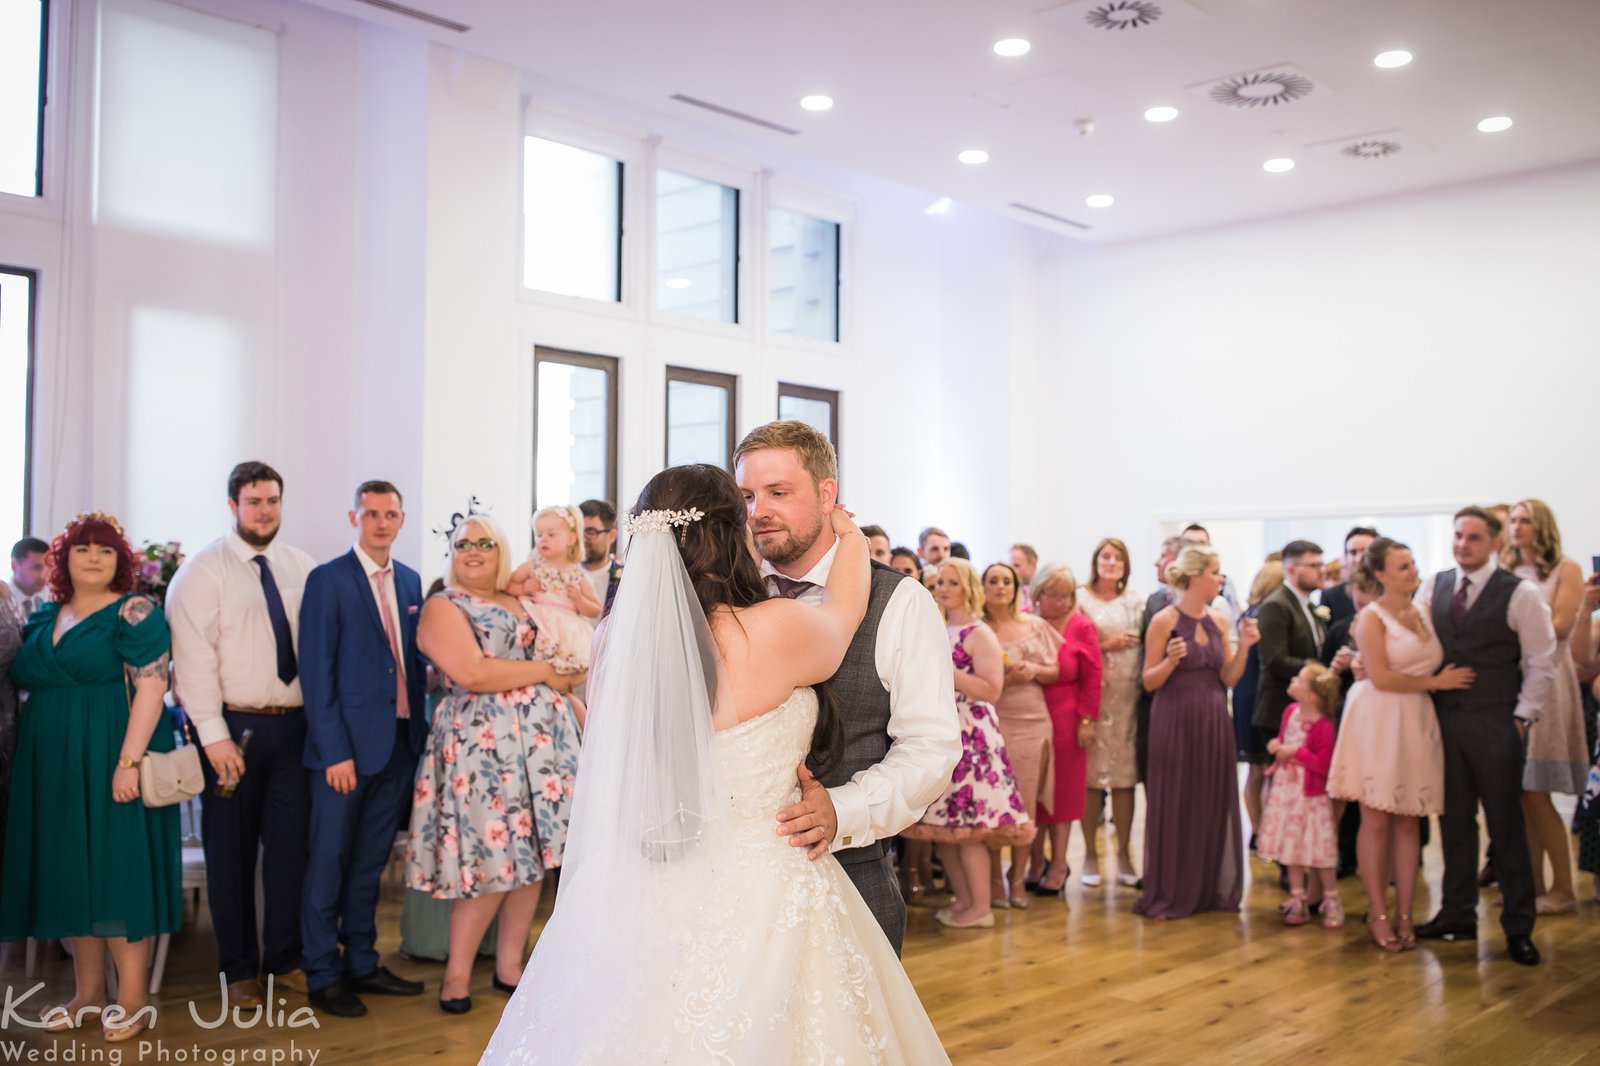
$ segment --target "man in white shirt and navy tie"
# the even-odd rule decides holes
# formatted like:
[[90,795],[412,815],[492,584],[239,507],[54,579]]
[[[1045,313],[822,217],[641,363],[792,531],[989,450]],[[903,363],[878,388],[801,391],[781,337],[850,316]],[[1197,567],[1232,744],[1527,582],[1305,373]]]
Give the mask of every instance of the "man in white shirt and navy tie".
[[[296,651],[297,622],[303,589],[314,562],[308,554],[276,539],[281,525],[282,478],[270,465],[255,461],[238,464],[229,475],[228,492],[234,530],[191,556],[173,577],[165,605],[171,632],[176,697],[190,718],[206,755],[202,762],[207,788],[202,798],[202,832],[212,924],[231,1004],[248,1008],[262,1003],[258,977],[276,974],[276,986],[305,991],[300,928],[301,898],[310,802],[303,758],[306,730]],[[262,929],[258,940],[256,893],[258,851],[261,855]]]

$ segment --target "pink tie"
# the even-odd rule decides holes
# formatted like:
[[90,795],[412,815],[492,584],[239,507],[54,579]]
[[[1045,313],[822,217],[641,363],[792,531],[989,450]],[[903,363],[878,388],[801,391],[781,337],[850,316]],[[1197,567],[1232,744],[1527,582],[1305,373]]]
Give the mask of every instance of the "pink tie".
[[389,641],[395,664],[395,670],[397,681],[397,718],[404,719],[409,718],[409,710],[405,674],[403,669],[400,645],[391,613],[386,580],[391,571],[387,568],[376,572],[372,576],[375,583],[380,607],[380,613],[386,635]]

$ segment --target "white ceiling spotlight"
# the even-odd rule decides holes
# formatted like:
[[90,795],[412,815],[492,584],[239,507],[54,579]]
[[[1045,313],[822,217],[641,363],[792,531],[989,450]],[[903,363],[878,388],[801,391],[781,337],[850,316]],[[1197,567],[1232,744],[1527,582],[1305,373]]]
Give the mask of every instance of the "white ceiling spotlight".
[[1154,123],[1164,123],[1169,122],[1177,118],[1179,114],[1178,109],[1171,106],[1163,105],[1150,108],[1144,112],[1144,118],[1148,121]]
[[989,159],[989,153],[981,149],[968,149],[959,153],[958,158],[961,163],[969,165],[980,165],[986,163]]
[[1010,58],[1019,57],[1028,53],[1032,47],[1028,40],[1020,38],[1007,38],[997,41],[993,46],[993,52],[998,56]]
[[1513,119],[1503,116],[1485,118],[1477,124],[1477,129],[1482,132],[1493,133],[1504,131],[1513,125]]
[[1294,160],[1287,158],[1275,158],[1270,159],[1263,163],[1263,170],[1270,173],[1284,173],[1292,170],[1295,166]]
[[827,95],[813,94],[801,97],[800,106],[807,111],[821,112],[830,110],[834,105],[833,99]]
[[953,200],[948,197],[940,197],[924,208],[924,213],[928,215],[937,217],[945,215],[949,213],[953,206]]
[[1393,69],[1403,67],[1411,63],[1414,58],[1409,51],[1401,50],[1391,50],[1378,54],[1373,61],[1375,66],[1385,69]]
[[1114,196],[1107,194],[1094,194],[1087,197],[1085,201],[1086,205],[1092,208],[1103,208],[1111,206],[1115,203]]

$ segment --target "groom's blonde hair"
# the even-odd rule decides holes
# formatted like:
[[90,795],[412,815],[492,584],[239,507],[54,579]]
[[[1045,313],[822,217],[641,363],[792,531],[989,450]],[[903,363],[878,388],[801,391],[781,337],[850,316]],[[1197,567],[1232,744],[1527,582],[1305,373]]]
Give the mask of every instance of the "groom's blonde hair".
[[821,433],[806,423],[793,420],[769,422],[752,430],[743,439],[733,453],[733,464],[735,469],[746,455],[752,452],[767,450],[790,450],[795,452],[817,488],[823,481],[838,478],[838,459],[833,444]]

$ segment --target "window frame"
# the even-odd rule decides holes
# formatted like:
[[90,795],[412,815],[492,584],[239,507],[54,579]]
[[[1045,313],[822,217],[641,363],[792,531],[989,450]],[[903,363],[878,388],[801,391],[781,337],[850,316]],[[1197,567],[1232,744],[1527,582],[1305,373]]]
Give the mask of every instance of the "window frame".
[[[762,254],[762,309],[763,339],[766,344],[822,356],[839,357],[848,355],[853,345],[854,325],[851,314],[855,302],[848,299],[857,214],[855,201],[792,182],[779,175],[769,175],[762,204],[765,213],[761,221]],[[835,339],[831,341],[777,332],[772,328],[771,303],[771,213],[777,210],[789,211],[836,225],[837,245]]]
[[[752,241],[765,234],[765,226],[756,216],[765,209],[757,171],[668,145],[656,144],[649,162],[649,205],[650,230],[645,267],[650,289],[646,312],[647,319],[658,324],[739,339],[754,339],[756,330],[766,319],[765,304],[751,298],[765,278],[765,264],[756,264]],[[663,170],[733,189],[737,195],[734,287],[735,322],[714,321],[686,316],[657,307],[655,286],[658,251],[657,217],[658,173]]]
[[732,456],[737,443],[738,375],[671,365],[665,367],[663,387],[663,467],[672,465],[670,456],[671,416],[670,408],[671,396],[670,386],[674,381],[723,388],[726,393],[726,432],[724,468],[732,472]]
[[0,202],[8,205],[39,204],[46,200],[46,142],[50,135],[50,77],[52,72],[50,62],[52,5],[51,0],[40,0],[39,72],[36,99],[35,187],[31,194],[0,191]]
[[[628,306],[629,289],[625,257],[627,220],[629,216],[627,203],[632,170],[639,163],[607,147],[552,131],[525,126],[518,139],[519,155],[518,218],[519,224],[516,284],[523,297],[560,302],[569,306],[621,309]],[[527,191],[526,141],[535,138],[610,159],[618,169],[617,183],[615,239],[616,262],[614,299],[603,299],[544,290],[528,286],[526,269],[527,257],[526,222],[522,207]]]
[[779,380],[777,387],[777,417],[782,418],[781,406],[784,398],[790,398],[826,402],[829,406],[830,413],[829,426],[829,439],[838,453],[839,446],[841,390],[803,385]]
[[0,262],[0,273],[26,277],[29,282],[29,298],[27,303],[25,380],[23,408],[24,412],[22,502],[23,530],[11,539],[18,539],[31,530],[34,481],[35,408],[39,346],[38,342],[39,320],[39,272],[36,268],[15,266]]
[[541,364],[550,363],[603,371],[607,376],[607,411],[605,492],[604,499],[615,502],[619,485],[620,428],[619,423],[621,358],[575,351],[535,344],[534,349],[532,392],[532,430],[533,460],[530,481],[532,503],[536,508],[538,499],[539,380]]

